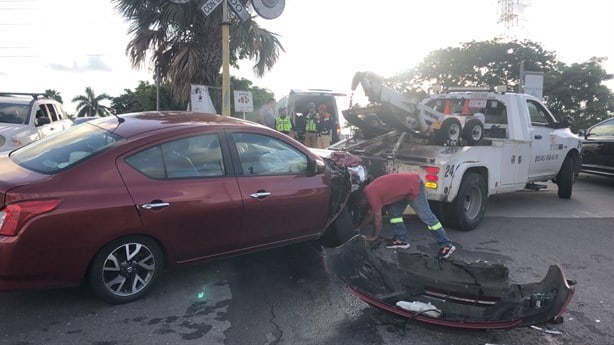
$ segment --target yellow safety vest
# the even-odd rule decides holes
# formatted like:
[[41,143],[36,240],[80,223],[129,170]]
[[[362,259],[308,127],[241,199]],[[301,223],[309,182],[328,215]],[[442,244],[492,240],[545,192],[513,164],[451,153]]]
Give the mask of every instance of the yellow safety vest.
[[309,132],[316,132],[317,130],[316,115],[312,115],[308,114],[306,117],[306,131]]
[[291,131],[292,127],[292,126],[290,119],[286,115],[285,119],[280,117],[276,119],[276,130],[282,132],[287,133]]

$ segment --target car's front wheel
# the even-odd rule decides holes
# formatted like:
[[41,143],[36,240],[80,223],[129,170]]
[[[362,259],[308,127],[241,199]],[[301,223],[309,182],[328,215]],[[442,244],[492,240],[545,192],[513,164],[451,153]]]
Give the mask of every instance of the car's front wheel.
[[575,176],[575,161],[571,156],[567,156],[564,161],[558,175],[556,179],[556,183],[558,184],[558,194],[559,198],[567,199],[571,198],[573,185]]
[[107,302],[113,304],[119,304],[131,302],[142,297],[149,291],[160,274],[163,267],[163,254],[158,244],[150,238],[142,236],[130,236],[113,241],[102,248],[95,257],[89,272],[89,283],[94,293]]

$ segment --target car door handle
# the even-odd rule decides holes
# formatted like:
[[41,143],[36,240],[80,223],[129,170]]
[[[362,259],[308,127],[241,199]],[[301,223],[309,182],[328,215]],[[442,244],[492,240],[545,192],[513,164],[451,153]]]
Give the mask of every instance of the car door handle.
[[257,193],[253,193],[249,196],[252,198],[264,198],[269,196],[272,194],[269,192],[255,192]]
[[535,135],[534,138],[537,139],[542,139],[542,136],[540,135]]
[[141,207],[145,209],[153,209],[158,208],[167,207],[171,204],[167,202],[158,202],[156,203],[151,203],[143,204]]

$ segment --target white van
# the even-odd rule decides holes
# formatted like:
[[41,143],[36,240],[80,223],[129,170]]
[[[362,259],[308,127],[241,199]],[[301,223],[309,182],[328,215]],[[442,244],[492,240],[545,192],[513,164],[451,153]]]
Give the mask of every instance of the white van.
[[310,102],[314,103],[316,107],[322,104],[326,105],[328,113],[329,112],[334,123],[334,129],[331,138],[331,143],[336,143],[340,137],[340,132],[339,111],[337,108],[336,96],[346,96],[345,94],[323,89],[291,89],[290,93],[279,100],[276,105],[276,115],[278,112],[279,108],[285,107],[294,124],[295,124],[302,119],[300,118],[308,112],[307,107]]

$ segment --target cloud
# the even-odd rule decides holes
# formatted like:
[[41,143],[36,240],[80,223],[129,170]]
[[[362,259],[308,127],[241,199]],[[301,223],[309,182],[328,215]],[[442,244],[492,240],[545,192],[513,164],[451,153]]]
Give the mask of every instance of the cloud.
[[72,66],[54,63],[50,63],[49,66],[52,70],[67,72],[76,73],[82,73],[99,71],[100,72],[111,72],[112,68],[107,64],[103,60],[101,56],[97,55],[91,55],[93,56],[88,56],[87,61],[84,63],[73,62]]

